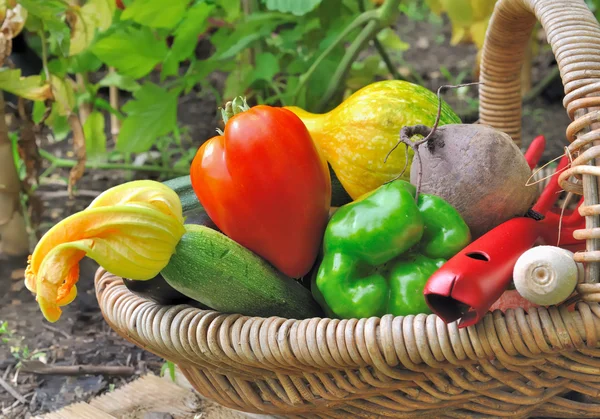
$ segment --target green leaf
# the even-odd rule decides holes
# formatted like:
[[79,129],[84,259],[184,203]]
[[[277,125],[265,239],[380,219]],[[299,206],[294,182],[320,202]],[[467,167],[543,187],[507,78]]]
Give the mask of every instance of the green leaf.
[[69,57],[71,31],[66,22],[58,20],[46,20],[44,23],[44,27],[49,33],[48,41],[50,46],[49,50],[53,53],[59,56],[65,57]]
[[160,78],[161,82],[165,80],[170,76],[177,76],[179,68],[179,62],[174,55],[169,52],[167,56],[162,64],[161,69],[161,74]]
[[56,58],[48,61],[48,69],[50,73],[63,78],[67,74],[69,67],[67,59],[63,58]]
[[116,8],[116,2],[113,0],[88,0],[82,8],[82,13],[92,15],[97,28],[102,31],[107,30],[111,26]]
[[124,118],[122,114],[116,109],[112,107],[108,101],[97,96],[93,98],[92,103],[93,108],[107,111],[108,112],[115,115],[120,119]]
[[273,54],[269,53],[260,53],[256,57],[255,67],[249,75],[248,84],[249,85],[258,80],[272,80],[276,74],[280,71],[278,59]]
[[55,101],[52,106],[52,110],[49,117],[46,122],[46,125],[50,127],[52,130],[53,135],[56,140],[59,141],[66,139],[71,132],[71,129],[67,117],[59,114],[58,111],[59,105]]
[[202,2],[196,4],[187,11],[185,18],[180,24],[175,31],[173,44],[163,64],[163,69],[160,76],[163,80],[168,76],[176,75],[179,67],[179,63],[190,57],[194,53],[199,35],[206,31],[208,24],[208,18],[216,6]]
[[223,95],[223,100],[229,100],[235,97],[243,95],[248,87],[247,81],[250,74],[253,70],[253,67],[249,64],[242,64],[244,65],[239,65],[231,72],[229,74],[226,80]]
[[310,112],[320,99],[323,93],[327,88],[336,69],[344,54],[344,48],[336,49],[325,59],[323,61],[310,79],[307,84],[306,97],[306,106]]
[[164,59],[168,51],[164,38],[157,39],[149,28],[144,27],[140,28],[135,28],[131,27],[126,29],[121,29],[95,42],[91,49],[94,54],[107,65],[115,67],[122,75],[128,75],[137,79],[146,76],[153,70],[156,65]]
[[102,66],[103,64],[89,49],[69,58],[69,72],[74,73],[82,73],[97,72]]
[[401,52],[408,50],[411,46],[407,43],[402,41],[398,35],[395,31],[388,27],[389,28],[385,28],[377,34],[377,38],[381,43],[381,44],[388,49]]
[[382,76],[387,74],[387,69],[380,57],[377,55],[370,55],[362,61],[357,61],[353,63],[346,82],[346,86],[353,91],[357,90],[373,82],[377,76]]
[[170,361],[166,361],[161,367],[161,371],[160,375],[163,377],[168,370],[172,381],[175,381],[175,365],[174,363]]
[[350,10],[343,4],[342,0],[329,0],[325,2],[322,2],[316,10],[316,14],[322,28],[327,28],[331,26],[335,21],[340,19],[340,17],[346,15],[351,14]]
[[207,79],[211,73],[217,70],[229,74],[237,68],[237,63],[233,60],[222,61],[214,60],[212,57],[207,59],[195,61],[192,65],[192,72],[183,78],[185,89],[187,91],[191,90],[195,85],[200,84],[204,85],[210,83]]
[[140,84],[132,77],[128,76],[124,76],[116,72],[110,72],[95,85],[98,87],[102,87],[115,86],[122,90],[131,92],[135,92],[140,88]]
[[37,17],[45,21],[56,19],[68,9],[68,2],[61,0],[19,0],[18,3],[22,5],[27,10],[29,15]]
[[194,52],[199,35],[206,31],[208,24],[208,18],[216,6],[202,2],[196,4],[187,11],[185,19],[181,23],[176,30],[173,44],[170,52],[180,61],[184,60]]
[[211,42],[217,46],[217,50],[213,56],[216,59],[223,60],[231,58],[235,56],[256,41],[264,38],[271,34],[275,28],[288,21],[294,21],[293,17],[288,16],[277,13],[261,13],[261,14],[249,17],[245,22],[238,24],[233,32],[228,28],[220,28],[211,38]]
[[135,92],[134,99],[126,103],[122,110],[128,114],[123,122],[117,144],[117,149],[122,152],[140,152],[149,151],[157,137],[165,135],[174,130],[177,122],[177,109],[178,91],[168,91],[152,83],[147,83]]
[[235,21],[242,15],[241,4],[240,0],[215,0],[215,4],[225,11],[225,18],[226,22],[230,23]]
[[61,115],[65,116],[69,115],[75,106],[76,102],[72,81],[68,78],[60,78],[54,75],[51,75],[52,91],[55,102],[57,105],[57,112]]
[[186,7],[190,0],[135,0],[132,4],[125,9],[121,15],[121,19],[126,20],[132,20],[142,25],[148,26],[152,28],[163,28],[170,29],[176,26],[183,17],[186,12]]
[[106,142],[107,140],[105,132],[105,119],[103,113],[94,110],[87,118],[83,126],[83,128],[85,139],[86,154],[89,159],[94,159],[99,157],[106,153]]
[[280,49],[283,50],[297,53],[299,44],[305,46],[307,35],[314,31],[317,33],[321,26],[320,22],[318,18],[311,18],[313,19],[304,20],[301,24],[299,23],[291,29],[283,29],[277,34],[281,41]]
[[25,77],[21,77],[21,69],[10,70],[5,68],[0,71],[0,89],[29,100],[37,100],[41,101],[52,98],[52,93],[49,85],[43,82],[42,77],[38,75]]
[[114,0],[89,0],[85,5],[78,10],[74,8],[69,13],[72,28],[70,44],[69,55],[75,55],[85,50],[92,42],[95,36],[97,30],[103,31],[109,28],[112,22],[112,18],[116,7]]
[[39,124],[41,121],[46,111],[46,106],[45,102],[39,101],[34,101],[33,104],[32,116],[32,120],[35,124]]
[[310,12],[316,8],[323,0],[261,0],[263,4],[265,4],[268,10],[281,12],[286,13],[291,13],[297,16],[302,16]]

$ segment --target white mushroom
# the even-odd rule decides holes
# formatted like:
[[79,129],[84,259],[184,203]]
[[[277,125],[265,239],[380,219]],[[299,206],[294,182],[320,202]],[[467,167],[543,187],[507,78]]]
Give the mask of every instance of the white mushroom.
[[583,266],[573,260],[573,252],[554,246],[537,246],[523,253],[516,262],[513,272],[513,278],[515,286],[520,295],[535,304],[545,306],[558,304],[566,299],[571,295],[579,281],[583,279]]

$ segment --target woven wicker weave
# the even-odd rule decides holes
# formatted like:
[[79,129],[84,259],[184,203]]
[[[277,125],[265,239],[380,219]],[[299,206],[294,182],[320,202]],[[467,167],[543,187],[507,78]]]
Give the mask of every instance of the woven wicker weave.
[[[100,269],[96,276],[96,292],[106,321],[122,336],[153,353],[176,362],[199,393],[224,405],[242,411],[292,417],[358,417],[451,418],[500,417],[600,417],[600,295],[598,279],[600,225],[597,177],[600,172],[593,159],[600,155],[600,147],[594,144],[600,137],[594,121],[599,121],[600,91],[600,27],[582,0],[499,0],[491,20],[483,52],[481,68],[480,109],[481,122],[507,132],[519,144],[521,122],[520,69],[526,42],[537,19],[541,21],[558,62],[565,90],[564,105],[573,122],[566,131],[571,153],[576,156],[586,150],[560,178],[564,187],[587,197],[582,213],[587,217],[587,229],[576,233],[578,238],[587,239],[587,251],[576,256],[586,264],[586,283],[579,286],[574,308],[564,305],[525,312],[521,309],[490,313],[479,324],[459,331],[455,324],[446,325],[434,315],[372,318],[358,320],[255,318],[204,311],[186,306],[162,307],[131,294],[118,278]],[[582,182],[571,182],[571,175],[581,175]]]

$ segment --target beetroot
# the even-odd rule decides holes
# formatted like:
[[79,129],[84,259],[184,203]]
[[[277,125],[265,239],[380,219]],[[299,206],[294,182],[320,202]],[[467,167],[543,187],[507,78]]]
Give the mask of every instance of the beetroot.
[[508,135],[489,126],[474,124],[450,124],[435,128],[430,136],[431,129],[424,126],[404,127],[402,131],[403,143],[415,133],[430,137],[409,145],[415,149],[415,156],[411,169],[410,179],[420,192],[440,196],[456,208],[469,226],[474,239],[511,218],[525,215],[534,203],[538,193],[536,186],[526,186],[532,173],[524,156]]

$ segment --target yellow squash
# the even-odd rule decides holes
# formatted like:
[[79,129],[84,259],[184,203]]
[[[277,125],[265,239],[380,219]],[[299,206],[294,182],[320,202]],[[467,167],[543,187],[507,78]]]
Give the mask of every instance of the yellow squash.
[[[300,117],[308,129],[314,141],[320,148],[347,192],[354,199],[397,177],[404,167],[406,147],[402,145],[392,152],[385,163],[385,157],[398,141],[401,127],[419,124],[433,126],[436,117],[438,104],[437,96],[427,88],[404,81],[390,80],[373,83],[357,91],[330,112],[322,114],[314,114],[294,106],[286,107]],[[460,119],[447,104],[443,103],[439,125],[461,123]],[[410,179],[410,164],[402,177],[406,180]],[[409,164],[412,159],[412,150],[409,150]]]

